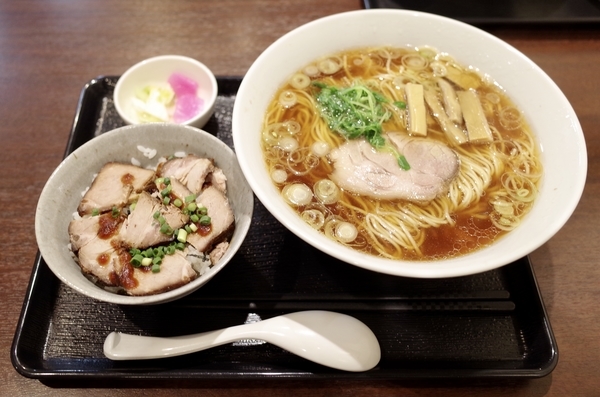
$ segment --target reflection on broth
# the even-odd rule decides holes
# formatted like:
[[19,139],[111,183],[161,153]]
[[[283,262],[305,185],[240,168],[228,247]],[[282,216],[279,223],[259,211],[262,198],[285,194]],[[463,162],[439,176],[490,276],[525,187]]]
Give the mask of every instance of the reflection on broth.
[[435,260],[460,256],[486,246],[517,226],[533,204],[542,172],[537,144],[521,113],[498,86],[472,69],[459,64],[449,55],[427,48],[400,48],[378,47],[347,51],[315,61],[292,76],[275,95],[266,112],[262,137],[263,153],[273,181],[287,201],[309,225],[341,243],[367,253],[392,259]]

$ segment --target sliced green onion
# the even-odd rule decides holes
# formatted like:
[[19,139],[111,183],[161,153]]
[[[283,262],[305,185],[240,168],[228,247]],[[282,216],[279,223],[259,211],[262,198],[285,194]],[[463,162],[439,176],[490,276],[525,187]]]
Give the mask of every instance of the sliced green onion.
[[203,215],[200,219],[199,223],[202,225],[206,226],[210,224],[211,222],[211,218],[207,215]]
[[142,255],[138,254],[137,254],[133,256],[130,262],[134,267],[138,267],[142,265],[141,264],[144,258]]
[[92,216],[98,216],[100,213],[99,209],[95,208],[93,209],[92,210]]
[[141,264],[143,266],[148,266],[152,264],[152,258],[148,257],[142,259]]
[[173,205],[174,205],[179,208],[183,205],[183,202],[178,198],[173,201]]
[[159,219],[160,215],[160,213],[161,212],[157,211],[153,214],[153,218],[155,219]]
[[113,218],[117,218],[119,216],[120,212],[120,210],[115,206],[113,206],[111,212],[111,214]]
[[168,205],[170,202],[170,197],[165,197],[163,200],[163,204],[166,205]]
[[160,228],[160,232],[163,234],[170,234],[174,232],[168,223],[163,223]]
[[181,242],[177,242],[175,246],[177,250],[183,251],[185,248],[185,243]]
[[153,264],[151,268],[152,273],[156,273],[160,272],[161,268],[160,264]]
[[189,195],[185,197],[185,201],[186,203],[190,203],[194,201],[196,199],[196,195],[194,194],[190,194],[192,195]]
[[197,225],[195,223],[191,223],[189,226],[189,228],[190,228],[192,232],[196,232],[198,229]]
[[197,214],[192,214],[190,217],[191,221],[194,222],[198,222],[200,218]]
[[402,109],[406,109],[407,105],[406,102],[402,101],[397,101],[393,103],[395,104],[394,105],[399,108]]
[[184,229],[179,229],[178,233],[177,234],[177,240],[182,243],[185,243],[187,240],[187,231]]
[[163,197],[167,196],[171,193],[172,189],[171,185],[167,185],[161,192],[161,196]]
[[164,183],[164,178],[158,178],[155,180],[155,184],[158,185]]
[[398,163],[400,167],[401,168],[406,171],[410,170],[410,166],[404,155],[399,155],[397,158]]

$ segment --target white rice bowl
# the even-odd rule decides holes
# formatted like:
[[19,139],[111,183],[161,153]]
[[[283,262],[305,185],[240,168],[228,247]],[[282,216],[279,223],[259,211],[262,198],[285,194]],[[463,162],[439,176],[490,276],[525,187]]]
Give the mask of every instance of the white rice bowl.
[[[253,208],[253,194],[240,169],[234,152],[224,143],[213,135],[193,127],[164,123],[155,123],[122,127],[93,138],[66,157],[50,177],[41,193],[36,210],[35,221],[35,233],[41,255],[52,272],[65,284],[82,294],[98,300],[117,304],[134,305],[154,304],[168,302],[190,294],[212,279],[233,257],[241,245],[249,229]],[[74,215],[83,193],[90,185],[94,177],[105,163],[115,161],[153,168],[157,165],[160,157],[167,157],[178,152],[211,158],[227,177],[227,195],[235,217],[235,228],[229,247],[223,257],[203,274],[184,286],[162,293],[146,296],[130,296],[117,294],[97,286],[84,275],[69,248],[68,226]]]

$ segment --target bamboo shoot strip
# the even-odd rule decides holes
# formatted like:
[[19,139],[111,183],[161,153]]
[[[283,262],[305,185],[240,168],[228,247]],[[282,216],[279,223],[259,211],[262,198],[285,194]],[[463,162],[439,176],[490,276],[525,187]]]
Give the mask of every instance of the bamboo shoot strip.
[[457,96],[456,92],[452,86],[447,80],[443,79],[439,79],[437,83],[441,90],[444,104],[444,108],[450,120],[460,125],[463,121],[462,111]]
[[446,78],[461,88],[465,90],[472,89],[476,89],[480,87],[480,82],[478,78],[472,74],[468,73],[467,72],[456,67],[451,65],[447,65],[446,70]]
[[450,120],[444,110],[435,92],[426,89],[425,94],[425,99],[434,116],[443,130],[451,141],[461,145],[469,141],[464,131]]
[[485,116],[483,108],[476,92],[472,90],[462,91],[457,92],[458,97],[463,113],[463,115],[468,134],[469,141],[473,143],[479,143],[490,142],[493,140],[492,133],[487,120]]
[[407,83],[406,86],[406,95],[409,119],[409,133],[420,136],[427,136],[427,129],[426,112],[423,91],[423,86],[419,84]]

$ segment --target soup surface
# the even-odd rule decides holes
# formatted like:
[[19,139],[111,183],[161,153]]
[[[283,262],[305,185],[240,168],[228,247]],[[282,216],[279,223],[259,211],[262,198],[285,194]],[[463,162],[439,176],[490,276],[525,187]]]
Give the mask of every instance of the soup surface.
[[459,64],[449,55],[430,48],[400,48],[379,47],[350,50],[317,60],[296,73],[279,89],[268,108],[264,120],[262,144],[265,161],[273,181],[285,199],[307,223],[334,240],[367,253],[392,259],[437,260],[459,256],[487,246],[518,225],[534,203],[542,174],[538,145],[522,114],[498,85],[472,68]]

